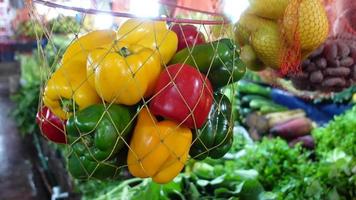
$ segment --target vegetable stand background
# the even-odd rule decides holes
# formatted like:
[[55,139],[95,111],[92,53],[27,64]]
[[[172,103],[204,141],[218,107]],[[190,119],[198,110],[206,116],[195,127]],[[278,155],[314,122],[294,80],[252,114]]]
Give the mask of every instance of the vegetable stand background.
[[[245,73],[244,64],[238,60],[239,52],[230,40],[220,40],[210,33],[217,27],[222,35],[233,37],[233,33],[219,26],[197,25],[197,31],[202,33],[207,41],[216,41],[207,45],[212,51],[211,60],[202,66],[210,65],[207,69],[202,68],[199,60],[188,60],[191,54],[198,58],[199,43],[193,44],[191,53],[171,53],[172,43],[164,42],[156,49],[149,45],[165,40],[171,32],[158,23],[152,26],[155,31],[164,33],[154,40],[137,40],[141,35],[135,36],[120,26],[118,34],[126,38],[126,44],[95,44],[98,40],[84,38],[92,33],[82,26],[77,30],[70,30],[75,33],[81,31],[87,33],[73,38],[62,59],[44,70],[49,72],[42,85],[41,94],[45,94],[44,104],[63,120],[68,120],[66,130],[70,145],[64,152],[68,160],[68,168],[74,177],[85,179],[92,178],[124,177],[125,181],[114,182],[118,187],[110,186],[111,180],[106,182],[102,192],[114,189],[107,195],[129,188],[133,196],[147,195],[151,192],[139,193],[140,186],[146,187],[150,190],[181,198],[196,198],[200,196],[230,197],[234,196],[251,200],[251,192],[265,198],[303,198],[340,197],[353,197],[354,193],[345,192],[340,186],[331,187],[327,181],[321,183],[318,178],[311,176],[310,181],[301,186],[299,175],[306,171],[322,171],[328,167],[326,158],[320,155],[313,163],[308,152],[297,147],[291,150],[284,141],[277,139],[268,140],[264,139],[251,147],[243,142],[248,140],[235,134],[234,146],[232,140],[233,119],[239,118],[234,110],[234,98],[230,98],[231,112],[225,113],[223,103],[225,97],[212,97],[212,93],[229,83],[236,82]],[[163,166],[177,166],[179,172],[185,164],[184,173],[167,185],[158,185],[149,180],[131,179],[127,176],[127,164],[120,163],[120,153],[126,153],[121,147],[128,147],[128,151],[134,154],[169,156],[168,162],[160,161]],[[310,169],[297,169],[297,175],[289,179],[281,178],[281,182],[271,180],[268,170],[275,175],[286,169],[275,168],[266,170],[263,165],[263,161],[250,165],[244,163],[243,158],[253,163],[253,156],[243,156],[241,162],[236,162],[237,150],[244,149],[250,154],[257,149],[272,148],[275,153],[280,148],[298,157],[302,166],[310,165]],[[129,169],[132,174],[139,177],[152,176],[155,182],[165,182],[174,178],[177,172],[169,176],[160,176],[155,166],[149,166],[144,162],[145,156],[139,159],[134,155],[127,154],[130,160],[144,166]],[[145,135],[148,129],[161,131],[177,129],[166,137],[166,143],[160,145],[159,138],[152,143],[150,148],[144,149],[137,148],[142,142],[134,135]],[[145,66],[159,66],[164,69],[172,63],[184,63],[193,66],[180,71],[171,67],[162,74],[158,71],[156,75],[143,77]],[[123,77],[118,84],[118,78],[109,79],[121,73],[112,68],[108,68],[121,59],[121,65],[131,66],[129,71],[142,70],[142,78],[139,72],[135,78]],[[224,158],[219,160],[206,159],[202,162],[190,160],[186,163],[187,154],[195,154],[186,147],[195,146],[202,157],[221,157],[231,148],[233,149]],[[212,142],[210,138],[200,138],[204,132],[215,133],[208,130],[209,126],[212,130],[224,127],[226,131],[225,137],[221,138],[215,134],[215,140],[223,140],[219,143]],[[189,81],[188,78],[200,83],[194,90],[207,97],[188,97],[190,93],[180,81]],[[223,61],[223,66],[218,62],[214,62],[215,50],[224,47],[233,51]],[[118,106],[132,114],[117,124],[116,113],[110,109]],[[172,146],[169,136],[181,133],[181,146],[167,152],[167,146]],[[349,157],[345,150],[335,151],[329,154],[345,155],[345,170],[354,160],[354,156]],[[224,173],[221,167],[230,165],[242,170],[235,171],[230,175]],[[91,58],[86,72],[79,68],[75,69],[66,66],[84,66],[88,62],[80,60],[87,56]],[[184,107],[189,108],[179,115],[166,108],[178,106],[184,111]],[[174,94],[174,90],[164,91],[170,83],[179,88],[180,94]],[[103,34],[99,32],[97,37],[112,40],[113,34],[109,32]],[[132,21],[126,24],[129,29],[143,24]],[[302,197],[292,192],[298,190],[309,191]],[[88,105],[102,103],[103,108],[98,109]],[[163,83],[156,88],[151,84],[157,80]],[[196,77],[187,77],[184,70],[190,71]],[[221,80],[219,76],[213,76],[219,73],[229,78]],[[200,106],[201,114],[191,111]],[[99,65],[102,70],[93,76],[89,74],[96,72]],[[81,73],[76,76],[69,75],[76,70]],[[182,187],[190,190],[189,194],[184,194]],[[184,32],[183,26],[174,32],[179,36],[180,29]],[[113,95],[119,89],[124,95]],[[81,186],[90,188],[90,181]],[[134,136],[126,136],[125,132],[132,132]],[[106,198],[95,193],[92,197]],[[132,83],[128,85],[115,85],[126,82]],[[213,113],[214,108],[214,103],[219,108]],[[51,32],[44,35],[51,39]],[[172,96],[177,102],[168,101]],[[148,23],[146,31],[151,32],[150,27]],[[320,139],[316,139],[316,150]],[[324,178],[325,174],[321,173],[317,175]],[[96,109],[96,115],[89,111]],[[281,165],[277,157],[276,164]],[[43,56],[49,52],[42,51]],[[144,61],[143,67],[138,63]],[[281,105],[285,107],[296,108],[286,105]],[[135,64],[140,67],[131,68]],[[284,173],[281,177],[289,177]],[[289,191],[291,196],[285,196]],[[328,192],[319,192],[324,189]],[[213,121],[220,118],[224,120]],[[120,135],[110,134],[116,132]],[[146,110],[151,110],[148,115]],[[154,52],[159,54],[152,56]],[[210,52],[204,52],[207,56]],[[347,171],[346,176],[351,175]],[[105,43],[104,39],[99,41]]]

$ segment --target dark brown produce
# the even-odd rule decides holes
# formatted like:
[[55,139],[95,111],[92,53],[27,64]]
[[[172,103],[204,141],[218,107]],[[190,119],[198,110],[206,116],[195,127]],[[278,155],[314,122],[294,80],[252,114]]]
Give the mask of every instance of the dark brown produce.
[[339,67],[337,68],[328,68],[324,71],[326,75],[332,76],[335,77],[344,77],[349,75],[351,71],[349,68],[345,67]]
[[354,63],[354,59],[351,57],[345,57],[340,60],[340,65],[345,67],[349,67],[350,66]]
[[318,70],[318,69],[315,63],[311,62],[313,63],[311,63],[306,67],[306,71],[308,72],[312,72]]
[[344,79],[340,78],[329,78],[325,79],[322,83],[322,86],[326,88],[339,87],[345,86],[346,85],[346,81]]
[[324,58],[318,58],[315,62],[317,67],[321,69],[323,69],[327,67],[327,60]]
[[314,71],[316,72],[311,73],[310,78],[310,82],[315,83],[321,83],[323,79],[323,75],[321,71]]
[[285,123],[277,125],[270,130],[271,134],[276,135],[274,136],[279,136],[285,139],[290,140],[303,136],[308,135],[312,129],[312,123],[308,118],[302,117],[300,118],[294,119]]
[[328,40],[319,48],[312,53],[310,55],[306,60],[302,62],[301,73],[297,74],[293,74],[289,76],[293,84],[297,89],[313,91],[330,92],[338,92],[349,87],[354,84],[356,84],[356,38],[348,38],[341,37],[337,38],[333,38]]
[[356,59],[356,45],[349,48],[351,49],[350,57],[352,57],[355,62]]
[[301,143],[302,147],[309,149],[314,149],[315,147],[315,143],[313,137],[310,135],[305,135],[307,136],[302,136],[295,139],[288,143],[292,147],[294,147],[296,144]]
[[326,44],[324,50],[324,56],[328,61],[332,61],[336,59],[338,54],[338,47],[336,43],[328,43],[330,44]]
[[332,67],[336,68],[340,67],[340,61],[338,60],[332,60],[330,61],[329,59],[328,63],[328,67]]
[[353,65],[352,68],[352,78],[355,82],[356,80],[356,65]]
[[311,88],[309,83],[308,85],[308,80],[306,79],[302,79],[295,77],[291,78],[292,81],[294,86],[299,89],[304,90],[312,90],[312,88]]
[[309,65],[311,61],[309,59],[305,59],[302,63],[302,69],[304,69]]
[[305,72],[302,72],[295,75],[296,76],[300,79],[308,79],[309,75],[309,74]]
[[338,54],[339,58],[343,58],[348,56],[350,53],[350,49],[348,45],[342,40],[338,40],[337,42]]

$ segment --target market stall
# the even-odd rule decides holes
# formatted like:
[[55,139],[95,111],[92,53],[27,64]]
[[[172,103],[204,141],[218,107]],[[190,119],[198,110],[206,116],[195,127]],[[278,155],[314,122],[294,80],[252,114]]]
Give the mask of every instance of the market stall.
[[7,38],[1,55],[8,56],[8,51],[19,64],[21,73],[18,92],[11,98],[18,104],[13,113],[19,128],[24,135],[30,135],[38,153],[43,174],[42,178],[52,199],[249,199],[356,199],[356,111],[354,107],[356,100],[356,40],[353,11],[356,7],[353,1],[287,0],[246,0],[242,1],[226,0],[193,1],[181,0],[144,1],[134,0],[94,1],[33,0],[27,1],[25,7],[14,16],[13,24],[15,33]]

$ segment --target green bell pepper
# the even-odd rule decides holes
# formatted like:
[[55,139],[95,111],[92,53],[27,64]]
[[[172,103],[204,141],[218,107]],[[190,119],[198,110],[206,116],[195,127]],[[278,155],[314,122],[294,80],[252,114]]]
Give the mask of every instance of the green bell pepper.
[[236,58],[234,62],[229,61],[219,68],[209,73],[208,77],[214,88],[216,90],[225,86],[232,83],[239,81],[244,75],[246,71],[246,69],[245,65],[241,59],[237,58]]
[[214,88],[217,89],[226,85],[240,80],[245,73],[246,69],[245,65],[239,58],[239,54],[240,48],[235,44],[233,40],[224,38],[213,42],[202,44],[197,45],[193,48],[187,48],[183,49],[177,53],[172,59],[170,63],[173,64],[179,63],[183,64],[184,63],[198,68],[201,73],[207,74]]
[[98,179],[115,178],[118,174],[119,168],[125,164],[127,152],[127,147],[124,141],[128,141],[130,134],[133,128],[134,120],[133,120],[135,112],[131,108],[113,104],[113,105],[107,107],[101,104],[96,104],[76,113],[67,120],[66,129],[68,136],[68,141],[70,145],[70,153],[68,156],[68,170],[74,178],[83,179],[95,178]]
[[219,94],[214,94],[215,101],[210,111],[207,121],[202,128],[194,131],[193,134],[193,141],[194,141],[190,150],[190,156],[195,159],[202,160],[208,157],[215,159],[223,157],[230,149],[232,145],[233,141],[233,123],[232,108],[231,104],[229,100],[225,95]]

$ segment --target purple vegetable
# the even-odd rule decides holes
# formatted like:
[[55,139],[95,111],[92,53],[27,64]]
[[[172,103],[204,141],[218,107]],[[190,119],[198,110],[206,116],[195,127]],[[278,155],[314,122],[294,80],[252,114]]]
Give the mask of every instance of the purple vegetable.
[[308,135],[312,129],[312,125],[311,121],[307,118],[303,117],[301,117],[286,122],[282,124],[279,124],[271,128],[270,132],[274,135],[279,136],[285,139],[290,140],[303,136]]
[[302,147],[309,149],[314,149],[315,145],[313,137],[310,135],[305,135],[307,136],[302,136],[295,139],[288,143],[292,147],[296,145],[297,143],[301,143]]

